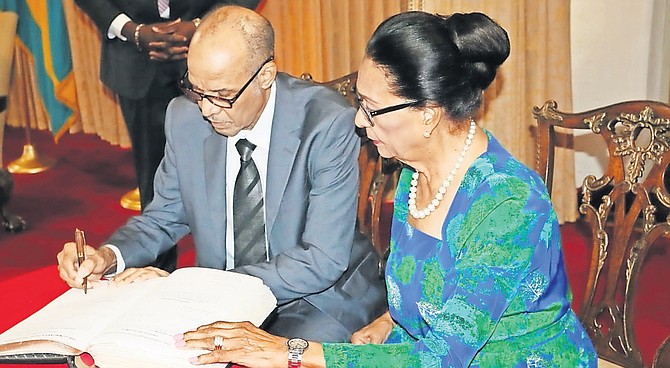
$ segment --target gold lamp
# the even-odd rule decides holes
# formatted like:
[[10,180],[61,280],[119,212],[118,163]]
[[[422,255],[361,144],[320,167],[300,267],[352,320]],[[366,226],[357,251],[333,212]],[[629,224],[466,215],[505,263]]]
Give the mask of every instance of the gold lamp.
[[121,206],[126,209],[137,211],[141,211],[141,204],[140,197],[139,188],[136,188],[128,192],[123,195],[120,201]]
[[7,169],[10,173],[17,174],[35,174],[46,170],[53,166],[55,162],[54,158],[45,157],[41,157],[31,142],[30,133],[30,128],[27,122],[25,126],[26,136],[26,143],[23,147],[23,152],[21,156],[8,164]]

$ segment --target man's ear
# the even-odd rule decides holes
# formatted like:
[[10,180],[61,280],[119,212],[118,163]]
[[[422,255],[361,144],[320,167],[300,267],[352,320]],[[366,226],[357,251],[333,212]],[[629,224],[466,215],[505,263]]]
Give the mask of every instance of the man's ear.
[[277,71],[277,64],[273,61],[269,61],[263,68],[258,77],[260,81],[260,84],[263,89],[269,89],[274,81],[276,77]]

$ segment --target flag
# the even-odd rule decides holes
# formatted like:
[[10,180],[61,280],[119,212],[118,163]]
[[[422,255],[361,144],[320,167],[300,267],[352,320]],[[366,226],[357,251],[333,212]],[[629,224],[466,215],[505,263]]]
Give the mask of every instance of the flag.
[[17,34],[20,46],[30,57],[35,69],[37,86],[50,122],[50,127],[56,141],[62,136],[75,121],[77,117],[77,101],[69,42],[62,0],[0,0],[0,10],[16,12],[18,16]]

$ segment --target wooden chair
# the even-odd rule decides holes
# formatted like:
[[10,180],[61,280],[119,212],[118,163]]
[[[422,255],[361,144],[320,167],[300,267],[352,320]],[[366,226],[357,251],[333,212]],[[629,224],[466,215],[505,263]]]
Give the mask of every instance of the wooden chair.
[[[538,125],[538,153],[537,170],[543,177],[551,194],[556,136],[555,127],[589,130],[603,139],[607,146],[609,161],[603,177],[589,175],[584,178],[581,190],[579,210],[592,233],[592,252],[586,288],[579,316],[594,344],[600,358],[625,367],[645,367],[638,343],[639,336],[634,324],[636,291],[639,287],[638,278],[649,249],[659,243],[655,241],[670,233],[670,196],[667,185],[670,160],[670,106],[659,102],[647,101],[624,102],[580,113],[559,112],[556,101],[548,101],[540,108],[534,106],[533,113]],[[653,367],[670,367],[670,337],[666,337],[654,356]]]
[[[359,229],[370,238],[373,245],[381,257],[379,268],[380,276],[383,275],[384,263],[388,253],[393,197],[399,176],[401,165],[395,160],[382,158],[378,153],[376,146],[367,138],[364,131],[357,128],[357,132],[361,139],[361,147],[359,157],[360,181],[359,187],[357,216]],[[327,82],[317,83],[334,89],[344,96],[350,102],[353,107],[358,108],[358,103],[354,90],[357,78],[357,71]],[[304,73],[300,78],[312,81],[311,75]]]

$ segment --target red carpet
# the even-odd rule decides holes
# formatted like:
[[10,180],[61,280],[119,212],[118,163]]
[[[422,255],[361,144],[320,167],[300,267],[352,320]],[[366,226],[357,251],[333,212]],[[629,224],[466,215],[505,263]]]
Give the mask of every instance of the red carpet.
[[[38,174],[14,174],[14,190],[8,206],[11,213],[22,216],[29,226],[19,233],[9,233],[0,228],[0,312],[0,332],[7,329],[40,308],[68,288],[59,278],[56,269],[56,255],[62,248],[64,242],[73,241],[74,228],[84,229],[88,244],[98,245],[108,237],[112,231],[137,212],[124,209],[118,204],[121,196],[136,186],[130,151],[112,146],[93,135],[80,134],[66,135],[56,145],[48,132],[31,132],[33,144],[41,156],[57,159],[55,165],[50,169]],[[20,157],[25,143],[24,129],[6,128],[3,153],[4,165]],[[179,266],[193,265],[194,257],[190,237],[179,243]],[[23,364],[15,367],[29,368]]]
[[[97,246],[116,228],[135,212],[123,209],[119,204],[120,197],[135,186],[130,151],[112,146],[93,135],[77,134],[64,136],[58,144],[54,144],[48,132],[32,132],[32,141],[40,154],[58,160],[54,167],[42,173],[30,175],[14,175],[15,187],[8,209],[25,218],[29,227],[21,232],[12,234],[0,229],[0,316],[0,331],[4,331],[67,288],[58,278],[55,271],[56,255],[65,241],[72,241],[75,227],[85,230],[88,243]],[[667,312],[670,296],[662,281],[670,278],[670,270],[667,266],[670,256],[665,251],[668,247],[657,247],[651,251],[641,276],[641,288],[636,306],[636,324],[642,333],[638,337],[645,359],[650,362],[657,346],[670,332],[670,316]],[[590,247],[578,225],[570,224],[561,227],[567,267],[576,307],[581,303],[585,278],[590,256]],[[6,128],[3,153],[6,164],[20,156],[25,139],[23,129]],[[180,243],[180,266],[191,265],[193,261],[192,242],[188,239]],[[13,289],[16,279],[41,279],[28,289]]]
[[[14,190],[8,207],[12,213],[22,216],[28,224],[27,230],[12,234],[0,230],[0,280],[31,270],[54,264],[57,252],[61,249],[64,242],[73,241],[74,228],[85,230],[87,242],[97,246],[110,235],[111,231],[125,222],[128,217],[137,213],[120,207],[119,201],[123,194],[136,186],[130,151],[112,146],[93,135],[80,134],[66,135],[56,145],[52,140],[50,134],[45,132],[31,132],[32,140],[40,156],[55,158],[57,163],[50,169],[38,174],[14,174]],[[5,165],[21,155],[25,137],[23,129],[6,128],[3,154]]]

